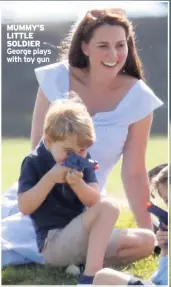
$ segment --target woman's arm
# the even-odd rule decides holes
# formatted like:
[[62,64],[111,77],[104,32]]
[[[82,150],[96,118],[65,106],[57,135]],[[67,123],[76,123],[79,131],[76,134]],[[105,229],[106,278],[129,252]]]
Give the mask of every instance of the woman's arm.
[[36,147],[40,140],[42,136],[43,132],[43,127],[45,115],[47,111],[50,104],[50,103],[47,99],[43,93],[43,92],[39,87],[36,100],[34,108],[32,120],[31,135],[31,146],[32,150]]
[[135,216],[136,221],[138,226],[142,228],[147,228],[152,229],[151,217],[146,210],[146,202],[149,201],[150,194],[149,189],[148,177],[145,164],[145,159],[147,144],[151,127],[152,121],[152,113],[145,118],[136,123],[132,124],[129,129],[128,137],[126,143],[124,147],[123,155],[122,172],[122,179],[128,200],[131,208]]

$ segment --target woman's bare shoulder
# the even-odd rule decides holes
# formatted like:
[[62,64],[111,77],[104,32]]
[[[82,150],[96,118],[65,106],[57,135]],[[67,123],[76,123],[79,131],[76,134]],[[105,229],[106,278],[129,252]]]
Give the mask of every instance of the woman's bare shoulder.
[[130,88],[136,84],[136,83],[140,80],[136,78],[128,75],[123,75],[119,76],[121,77],[121,83],[126,86],[128,86],[128,88]]

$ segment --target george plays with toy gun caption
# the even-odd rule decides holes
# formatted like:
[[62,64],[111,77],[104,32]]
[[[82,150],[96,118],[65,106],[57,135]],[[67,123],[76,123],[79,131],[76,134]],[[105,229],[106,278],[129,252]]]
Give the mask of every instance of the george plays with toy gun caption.
[[164,210],[150,202],[148,203],[147,204],[147,211],[153,214],[157,217],[158,217],[160,224],[159,223],[159,228],[160,228],[165,231],[166,230],[167,230],[163,225],[164,223],[167,227],[168,225],[168,212]]
[[86,168],[92,169],[94,170],[99,169],[99,167],[98,162],[91,159],[85,158],[81,156],[76,154],[77,153],[70,153],[65,161],[64,160],[63,166],[73,169],[75,169],[79,171],[83,171],[85,167]]

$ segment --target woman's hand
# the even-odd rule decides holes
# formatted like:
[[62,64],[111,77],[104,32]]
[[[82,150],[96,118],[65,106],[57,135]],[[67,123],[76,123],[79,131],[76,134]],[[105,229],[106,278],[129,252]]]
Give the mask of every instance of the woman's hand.
[[79,184],[83,177],[83,173],[78,171],[74,169],[69,171],[68,170],[66,177],[66,181],[71,187],[76,185]]

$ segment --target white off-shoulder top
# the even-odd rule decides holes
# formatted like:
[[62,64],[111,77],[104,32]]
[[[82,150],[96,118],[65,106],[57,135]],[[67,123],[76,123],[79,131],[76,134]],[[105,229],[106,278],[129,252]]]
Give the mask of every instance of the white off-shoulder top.
[[[93,146],[89,149],[91,156],[94,160],[98,160],[100,167],[100,169],[96,172],[101,192],[105,194],[105,185],[109,174],[120,158],[123,152],[124,145],[127,138],[129,125],[138,121],[144,118],[157,108],[164,104],[154,93],[143,80],[137,80],[137,81],[124,97],[115,109],[113,111],[96,113],[92,118],[94,123],[96,135],[96,141]],[[56,63],[34,69],[40,87],[49,101],[51,102],[59,98],[65,99],[69,90],[69,69],[66,61],[62,62]]]

